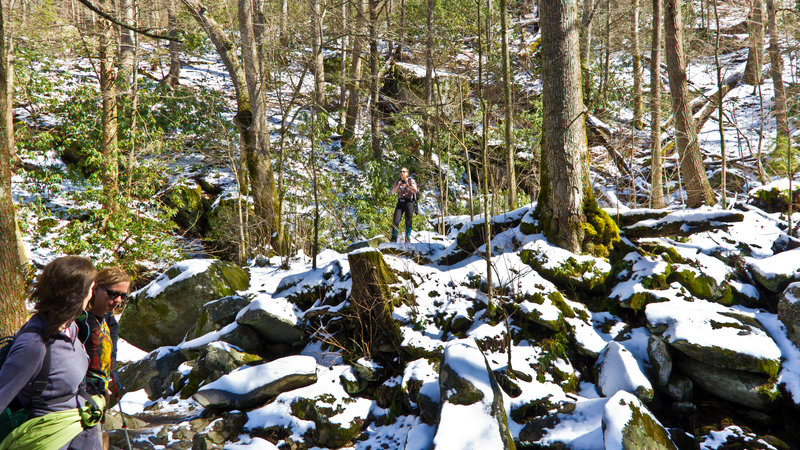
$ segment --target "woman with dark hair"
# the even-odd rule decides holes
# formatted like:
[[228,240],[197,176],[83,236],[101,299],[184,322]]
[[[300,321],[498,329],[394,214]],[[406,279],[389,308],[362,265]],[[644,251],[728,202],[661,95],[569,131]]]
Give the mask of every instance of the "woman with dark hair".
[[99,420],[97,401],[103,401],[98,398],[90,399],[83,388],[88,362],[84,346],[78,338],[78,329],[75,320],[88,304],[97,272],[89,260],[75,256],[64,256],[56,259],[46,266],[35,285],[31,298],[35,305],[35,314],[18,332],[0,371],[0,411],[8,408],[26,411],[28,419],[0,442],[0,449],[101,449],[99,430],[96,425]]
[[108,267],[100,271],[96,278],[91,298],[85,312],[78,317],[79,331],[79,337],[84,344],[89,358],[89,370],[87,374],[87,389],[90,394],[112,395],[116,393],[109,382],[116,363],[118,332],[118,323],[114,316],[114,311],[127,297],[131,284],[131,280],[127,273],[118,267]]

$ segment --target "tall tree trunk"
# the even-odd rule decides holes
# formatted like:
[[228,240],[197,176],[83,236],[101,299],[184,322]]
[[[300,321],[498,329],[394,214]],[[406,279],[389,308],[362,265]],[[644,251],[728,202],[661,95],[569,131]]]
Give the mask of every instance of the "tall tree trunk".
[[662,0],[652,0],[653,16],[652,46],[651,50],[650,75],[651,141],[652,158],[651,163],[651,208],[664,208],[663,180],[661,146],[661,83],[660,72],[661,56]]
[[[12,335],[26,320],[26,311],[24,295],[27,264],[16,221],[11,186],[11,157],[13,141],[13,125],[4,118],[0,123],[0,202],[0,294],[0,336]],[[6,112],[12,110],[13,88],[7,84],[14,78],[10,73],[12,69],[9,44],[8,27],[10,20],[8,12],[5,8],[4,2],[0,2],[0,93],[0,111]]]
[[282,46],[284,47],[288,46],[288,0],[281,0],[281,14],[280,19],[279,40]]
[[[720,27],[719,16],[717,6],[717,0],[713,0],[713,7],[714,11],[716,28],[715,32],[714,55],[715,60],[717,88],[720,97],[716,100],[718,111],[718,128],[720,140],[721,166],[721,181],[720,185],[721,199],[721,207],[726,210],[727,202],[727,198],[726,194],[727,186],[726,179],[727,163],[727,159],[724,130],[724,121],[723,91],[722,68],[719,58],[720,46]],[[700,131],[699,125],[696,131]]]
[[370,126],[372,154],[374,159],[379,160],[382,156],[382,151],[380,139],[380,130],[378,102],[379,100],[379,63],[378,38],[379,0],[369,0],[369,17],[370,61]]
[[350,30],[349,13],[350,2],[342,2],[340,6],[340,13],[341,17],[340,28],[340,58],[341,60],[339,78],[339,102],[341,113],[341,123],[342,125],[346,110],[347,78],[347,58],[348,40],[351,36]]
[[398,42],[395,50],[396,60],[400,62],[404,61],[403,54],[405,43],[406,12],[406,0],[400,0],[400,8],[398,28]]
[[642,86],[642,74],[641,53],[639,43],[639,10],[640,0],[632,0],[632,23],[631,50],[633,62],[633,77],[634,87],[633,110],[633,126],[637,129],[643,129],[643,121],[642,117],[643,113]]
[[768,14],[769,34],[769,51],[771,67],[770,73],[773,83],[775,92],[774,97],[776,113],[778,140],[785,139],[785,145],[789,148],[789,130],[787,109],[785,87],[783,81],[783,66],[779,41],[776,13],[775,0],[766,0]]
[[556,245],[576,253],[582,252],[584,231],[581,225],[586,219],[583,206],[586,189],[590,193],[585,125],[581,117],[583,110],[578,42],[577,11],[576,0],[545,0],[539,2],[542,39],[541,49],[543,90],[542,95],[543,117],[541,147],[541,190],[537,207],[545,236]]
[[425,49],[425,62],[426,68],[424,84],[425,104],[423,108],[423,122],[425,142],[423,154],[428,158],[432,158],[433,136],[434,127],[432,123],[431,113],[433,108],[433,77],[434,63],[433,59],[434,41],[433,19],[436,4],[436,0],[427,0],[426,17],[426,31],[427,37]]
[[10,161],[12,166],[17,166],[22,163],[16,151],[13,123],[13,110],[14,72],[15,49],[13,40],[14,36],[13,23],[8,13],[14,6],[15,0],[8,1],[0,1],[0,8],[5,8],[5,12],[9,20],[1,24],[4,32],[2,38],[4,42],[0,44],[4,46],[5,50],[0,55],[0,64],[3,67],[0,74],[0,98],[4,99],[0,104],[0,121],[5,130],[6,129],[11,131],[3,134],[3,143],[8,149]]
[[512,74],[510,66],[510,62],[507,0],[500,0],[501,37],[502,65],[505,115],[504,122],[504,138],[506,150],[506,166],[508,181],[508,206],[509,210],[515,209],[517,192],[515,166],[515,144],[513,138],[513,123]]
[[749,45],[748,58],[743,79],[744,83],[751,85],[760,85],[762,82],[763,53],[764,41],[764,27],[763,0],[751,0],[751,10],[748,19]]
[[[116,78],[114,56],[116,52],[113,27],[109,21],[102,19],[97,22],[97,40],[100,63],[100,90],[102,102],[102,133],[101,152],[103,160],[102,175],[104,209],[111,213],[117,212],[118,206],[117,202],[118,186],[118,136]],[[110,12],[113,5],[112,0],[100,0],[95,3],[103,11]]]
[[691,207],[698,207],[704,204],[710,205],[715,203],[715,197],[705,172],[694,123],[689,104],[685,59],[683,44],[683,26],[679,0],[666,0],[665,9],[665,35],[666,61],[668,70],[671,99],[675,121],[675,138],[680,157],[680,169],[687,195],[687,204]]
[[[481,1],[477,0],[478,42],[478,98],[480,99],[482,116],[481,146],[482,154],[482,171],[483,185],[482,189],[483,201],[484,224],[483,228],[485,251],[487,286],[487,306],[488,316],[492,316],[494,311],[493,294],[493,286],[491,258],[491,221],[489,203],[489,192],[488,188],[489,180],[488,167],[489,163],[488,144],[488,105],[484,93],[484,76],[485,68],[483,62],[484,54],[483,42],[481,30]],[[487,17],[485,29],[488,48],[490,19]],[[490,15],[489,8],[487,8],[487,16]]]
[[321,11],[320,0],[309,0],[311,23],[311,36],[314,80],[315,84],[314,95],[315,105],[317,108],[324,107],[325,103],[325,84],[324,61],[322,50],[322,34]]
[[342,135],[343,141],[347,144],[353,143],[359,112],[359,101],[361,84],[362,66],[362,56],[364,40],[362,36],[367,29],[366,20],[367,0],[356,0],[357,9],[356,16],[355,31],[352,40],[352,44],[350,73],[348,79],[348,88],[349,94],[347,104],[345,123],[344,129]]
[[[250,43],[242,45],[242,54],[248,69],[243,70],[237,51],[237,47],[214,19],[206,14],[208,10],[196,0],[181,0],[192,16],[203,28],[220,56],[231,78],[236,95],[237,111],[234,120],[239,132],[241,149],[248,171],[248,180],[251,185],[258,224],[263,234],[262,238],[269,238],[271,231],[278,229],[276,223],[279,219],[275,213],[276,192],[269,147],[263,98],[263,84],[260,79],[253,78],[257,73],[257,51],[254,44],[254,34],[252,24],[253,10],[249,0],[239,0],[239,5],[240,28],[243,40]],[[280,242],[274,245],[280,252],[281,246]],[[251,90],[257,98],[252,101]]]
[[[132,85],[132,78],[134,54],[134,32],[129,29],[121,27],[117,27],[119,31],[119,75],[126,87]],[[133,24],[134,20],[134,9],[133,0],[117,0],[117,6],[119,9],[118,17],[122,23]]]
[[170,67],[168,77],[167,84],[171,89],[175,89],[179,84],[181,66],[180,55],[180,42],[178,42],[177,15],[177,4],[172,1],[167,1],[168,15],[168,20],[169,36],[174,39],[169,42]]
[[[240,115],[239,120],[243,126],[245,134],[246,162],[251,184],[257,221],[257,244],[262,245],[276,244],[271,241],[273,232],[278,229],[277,222],[280,218],[275,214],[276,192],[271,157],[269,136],[267,122],[263,76],[260,69],[257,44],[253,21],[254,11],[252,0],[238,0],[239,28],[242,41],[242,59],[251,113],[249,117]],[[280,250],[278,244],[274,247]]]
[[592,28],[592,21],[594,14],[594,0],[583,0],[583,8],[581,22],[580,49],[581,67],[585,100],[587,103],[591,101],[591,77],[590,68],[591,50]]

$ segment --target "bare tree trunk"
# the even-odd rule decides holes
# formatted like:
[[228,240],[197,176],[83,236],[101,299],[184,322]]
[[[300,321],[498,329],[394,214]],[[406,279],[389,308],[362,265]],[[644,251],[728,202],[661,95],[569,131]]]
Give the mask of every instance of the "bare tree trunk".
[[[720,29],[719,16],[717,8],[717,0],[713,0],[713,7],[714,11],[716,28],[714,50],[717,84],[717,89],[720,94],[717,101],[718,113],[718,127],[720,139],[721,165],[721,205],[724,210],[727,206],[726,183],[726,159],[727,157],[725,147],[724,124],[724,111],[722,99],[723,88],[722,73],[722,67],[719,60],[720,42]],[[699,128],[696,130],[699,132]]]
[[604,52],[603,61],[603,70],[599,92],[597,96],[598,98],[604,96],[608,88],[610,80],[610,65],[611,43],[611,0],[606,0],[605,23],[605,27],[603,41],[603,54]]
[[688,92],[684,51],[683,46],[683,27],[681,15],[680,4],[679,0],[666,0],[665,13],[665,37],[666,59],[668,70],[670,91],[675,120],[675,133],[677,148],[680,155],[680,168],[687,194],[687,204],[691,207],[698,207],[704,204],[710,205],[715,203],[715,197],[704,169],[702,157],[697,139],[694,121],[688,103]]
[[583,0],[583,7],[581,23],[580,48],[581,68],[585,99],[586,103],[591,101],[591,77],[590,68],[591,50],[592,28],[592,21],[594,14],[594,4],[593,0]]
[[311,36],[313,64],[313,71],[315,84],[314,95],[315,103],[317,107],[324,107],[326,102],[325,89],[325,84],[324,61],[322,50],[322,36],[321,9],[320,0],[309,0],[311,23]]
[[639,10],[640,0],[633,0],[632,9],[632,25],[631,48],[633,63],[633,77],[634,87],[633,110],[633,127],[638,130],[643,128],[643,121],[642,117],[643,113],[642,86],[642,76],[641,53],[639,43]]
[[[0,69],[0,98],[5,100],[0,102],[0,120],[6,130],[11,131],[3,134],[3,143],[8,149],[10,162],[12,166],[16,166],[22,163],[16,151],[13,121],[13,111],[14,71],[15,49],[13,40],[14,36],[13,21],[9,20],[2,24],[4,31],[2,38],[5,41],[1,44],[6,49],[0,53],[2,69]],[[0,1],[0,8],[5,8],[5,15],[14,7],[14,0],[8,1]]]
[[339,83],[340,85],[339,102],[341,113],[340,120],[343,125],[346,108],[347,78],[347,57],[348,39],[350,39],[350,24],[348,14],[350,2],[342,2],[340,6],[341,21],[340,24],[340,54],[341,62],[340,66]]
[[378,102],[379,100],[379,63],[378,40],[377,32],[379,16],[379,0],[369,0],[369,16],[370,64],[370,130],[372,154],[374,159],[379,160],[382,156],[382,151],[380,139],[380,130]]
[[783,66],[780,47],[778,39],[778,32],[775,3],[775,0],[766,0],[767,7],[770,38],[769,52],[771,65],[770,75],[773,81],[775,94],[774,97],[776,112],[777,131],[779,142],[782,136],[786,141],[784,145],[789,146],[788,135],[789,137],[789,129],[785,87],[783,81]]
[[[101,152],[103,160],[102,175],[104,209],[112,214],[118,210],[117,200],[118,188],[118,153],[117,96],[116,87],[114,31],[109,21],[102,19],[97,22],[97,33],[98,53],[100,61],[100,88],[102,103],[102,131]],[[110,12],[113,4],[111,0],[100,0],[95,3],[103,11]]]
[[[482,155],[482,169],[483,185],[482,190],[483,198],[484,226],[485,252],[487,287],[487,303],[489,316],[491,316],[494,310],[493,298],[493,287],[491,259],[491,221],[489,203],[489,193],[488,188],[489,180],[488,167],[489,163],[488,148],[488,104],[484,95],[484,81],[483,46],[481,29],[481,2],[477,1],[477,8],[478,38],[478,97],[481,101],[482,121],[481,143]],[[487,17],[486,24],[486,40],[488,41],[489,33],[488,29],[490,24],[490,19]],[[487,8],[487,15],[491,15],[488,12],[491,8]]]
[[288,44],[288,0],[281,0],[281,14],[280,21],[279,40],[282,46],[286,47]]
[[[254,44],[255,37],[252,24],[253,9],[249,0],[239,0],[240,31],[243,39],[242,55],[248,68],[243,71],[236,47],[222,28],[214,19],[206,15],[208,9],[196,0],[181,0],[195,20],[200,24],[214,45],[230,76],[235,89],[237,104],[237,113],[233,119],[239,131],[241,151],[247,166],[249,180],[254,199],[256,215],[262,238],[269,239],[271,232],[279,228],[276,224],[280,219],[275,212],[276,193],[270,153],[269,140],[266,131],[266,121],[264,107],[262,78],[257,76],[257,51]],[[273,244],[280,252],[281,242]]]
[[168,15],[168,20],[169,36],[176,39],[169,42],[170,67],[168,77],[167,84],[171,89],[175,89],[179,84],[181,66],[180,55],[180,42],[177,41],[178,36],[177,21],[177,4],[172,1],[167,1]]
[[406,11],[406,0],[400,0],[400,12],[398,28],[398,42],[395,51],[397,61],[401,62],[404,60],[403,56],[403,52],[405,44]]
[[661,80],[660,76],[661,42],[662,0],[652,0],[653,16],[653,24],[650,69],[650,79],[651,139],[652,158],[651,163],[651,207],[656,208],[664,208],[663,177],[661,147]]
[[[134,31],[121,27],[117,27],[119,31],[119,77],[123,80],[124,86],[131,86],[132,82],[131,75],[133,71]],[[124,23],[132,25],[134,17],[134,9],[133,0],[117,0],[117,6],[119,10],[118,18]]]
[[[4,118],[0,127],[0,188],[0,294],[0,336],[12,335],[24,323],[27,315],[24,296],[27,262],[16,221],[11,186],[11,157],[13,141],[13,125]],[[8,11],[1,2],[0,7],[0,93],[0,110],[4,112],[10,111],[13,107],[8,103],[13,100],[13,86],[8,85],[9,80],[13,80],[11,50],[9,46]]]
[[367,29],[366,20],[367,0],[356,0],[357,8],[355,30],[355,34],[352,40],[351,65],[348,86],[349,95],[347,105],[345,124],[342,135],[344,143],[352,143],[355,135],[355,131],[358,119],[361,81],[362,64],[363,34]]
[[743,81],[747,84],[755,86],[762,83],[761,69],[763,65],[764,27],[763,0],[751,0],[751,11],[748,17],[749,46],[748,58]]
[[[239,14],[239,29],[242,41],[242,59],[251,111],[250,117],[239,116],[239,120],[244,127],[246,136],[245,143],[248,150],[246,160],[251,183],[257,220],[257,245],[274,245],[278,250],[280,246],[271,241],[273,232],[278,229],[277,222],[280,218],[275,214],[276,192],[272,167],[270,145],[265,106],[264,80],[260,68],[258,50],[253,22],[254,12],[252,0],[239,0],[238,10]],[[278,236],[279,243],[283,236]]]
[[433,20],[436,0],[427,0],[426,21],[426,31],[427,37],[425,51],[425,56],[426,68],[424,85],[425,91],[425,104],[423,108],[423,122],[425,141],[423,155],[432,160],[433,135],[433,127],[431,115],[433,96],[433,72],[434,68],[433,55],[434,38],[433,31]]
[[504,95],[505,118],[504,123],[504,138],[506,150],[506,166],[508,181],[508,206],[509,210],[515,209],[517,192],[515,166],[515,144],[513,138],[513,121],[512,76],[510,65],[510,59],[508,31],[508,21],[507,0],[500,0],[501,38],[502,64]]

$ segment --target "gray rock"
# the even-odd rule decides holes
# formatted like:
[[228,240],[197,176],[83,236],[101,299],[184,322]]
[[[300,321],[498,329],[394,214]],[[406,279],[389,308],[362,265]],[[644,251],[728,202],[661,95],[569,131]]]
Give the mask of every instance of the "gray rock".
[[692,399],[693,395],[694,385],[690,379],[679,373],[673,373],[665,388],[666,393],[673,399],[677,401],[687,401]]
[[677,450],[676,446],[671,440],[668,432],[648,409],[634,395],[624,391],[619,391],[607,401],[604,409],[602,425],[605,448],[610,449],[624,449]]
[[235,321],[240,325],[245,325],[251,327],[265,343],[272,344],[284,344],[290,346],[299,346],[303,341],[303,333],[295,324],[262,309],[256,308],[249,308]]
[[796,262],[800,256],[800,249],[794,249],[778,253],[768,258],[758,259],[749,259],[747,263],[747,267],[755,280],[771,292],[780,292],[793,282],[800,281],[800,269],[797,265]]
[[210,332],[219,330],[234,321],[238,312],[250,303],[249,300],[237,295],[234,295],[211,301],[200,307],[197,320],[187,333],[185,339],[187,341],[204,335]]
[[181,398],[188,398],[194,394],[201,386],[208,384],[216,380],[222,376],[242,366],[249,364],[253,364],[261,360],[259,356],[239,351],[235,348],[222,342],[212,342],[205,347],[201,355],[197,360],[189,374],[186,383],[181,390]]
[[577,255],[557,247],[549,245],[546,241],[538,240],[525,245],[520,252],[520,259],[538,272],[541,276],[559,286],[567,286],[591,293],[598,293],[606,289],[606,282],[612,271],[612,267],[605,258],[599,258],[588,255]]
[[187,260],[174,265],[134,295],[123,312],[119,325],[120,336],[133,345],[146,350],[151,350],[161,346],[179,344],[197,319],[200,308],[209,301],[234,294],[238,290],[246,289],[249,284],[249,276],[248,272],[232,264],[216,260]]
[[648,341],[648,352],[650,364],[658,385],[663,387],[668,384],[672,371],[672,357],[668,346],[664,340],[657,336],[651,335]]
[[778,304],[778,318],[785,325],[787,332],[787,337],[800,349],[800,283],[792,283],[783,292]]
[[712,395],[753,408],[765,410],[771,407],[780,396],[775,379],[754,373],[720,368],[703,363],[690,358],[681,358],[676,361],[678,369],[688,377],[698,386]]
[[218,340],[231,344],[247,353],[255,354],[263,357],[267,359],[274,354],[270,346],[263,342],[258,333],[249,326],[237,324],[233,329],[221,335]]
[[296,355],[284,358],[256,366],[244,366],[199,389],[192,397],[205,408],[230,410],[237,409],[246,409],[261,405],[283,392],[310,385],[316,382],[316,362],[313,357]]
[[181,364],[187,361],[187,357],[182,352],[174,350],[154,351],[141,360],[127,364],[117,370],[120,381],[127,392],[144,389],[151,400],[159,399],[172,382],[171,377]]

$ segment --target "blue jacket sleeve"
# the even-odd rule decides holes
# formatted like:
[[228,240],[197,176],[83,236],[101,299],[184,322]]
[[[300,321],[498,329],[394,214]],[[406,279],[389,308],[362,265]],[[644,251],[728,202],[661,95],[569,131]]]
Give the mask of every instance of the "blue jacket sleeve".
[[21,333],[15,340],[0,371],[0,411],[5,410],[26,384],[29,384],[42,368],[46,349],[41,337],[36,333]]

